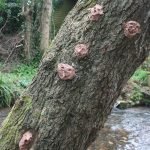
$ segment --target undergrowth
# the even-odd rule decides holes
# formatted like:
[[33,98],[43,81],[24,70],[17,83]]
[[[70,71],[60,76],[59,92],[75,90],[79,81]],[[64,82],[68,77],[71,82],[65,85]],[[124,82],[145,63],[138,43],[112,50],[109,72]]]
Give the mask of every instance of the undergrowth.
[[[9,106],[14,103],[14,101],[24,90],[31,82],[34,75],[36,74],[37,66],[32,65],[20,64],[16,66],[14,66],[16,67],[10,71],[8,72],[0,72],[0,107],[4,107]],[[0,65],[0,68],[2,68],[2,65]]]
[[150,75],[150,71],[145,70],[141,68],[140,68],[138,69],[137,69],[131,79],[132,80],[139,83],[139,84],[143,85],[147,85],[148,75]]

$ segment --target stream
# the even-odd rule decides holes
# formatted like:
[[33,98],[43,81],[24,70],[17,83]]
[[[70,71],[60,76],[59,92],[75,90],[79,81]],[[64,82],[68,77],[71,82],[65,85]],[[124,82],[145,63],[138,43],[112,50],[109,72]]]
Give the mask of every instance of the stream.
[[100,131],[97,139],[96,140],[89,149],[90,150],[150,150],[150,108],[142,107],[138,107],[140,108],[133,108],[122,110],[116,109],[112,112],[107,121],[104,128]]
[[[143,107],[139,107],[137,108],[133,108],[122,110],[117,109],[113,110],[113,111],[109,117],[104,127],[99,133],[97,138],[88,149],[89,150],[150,150],[150,108]],[[0,112],[0,125],[4,119],[7,115],[10,110],[11,109],[1,109]]]

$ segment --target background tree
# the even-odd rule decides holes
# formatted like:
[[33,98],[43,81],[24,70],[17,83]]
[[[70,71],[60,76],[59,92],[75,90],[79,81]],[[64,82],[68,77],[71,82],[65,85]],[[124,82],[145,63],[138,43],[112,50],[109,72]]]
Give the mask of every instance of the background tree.
[[43,52],[47,49],[48,49],[50,41],[50,31],[51,23],[50,25],[51,20],[52,6],[52,0],[44,0],[42,5],[42,9],[41,22],[41,39],[40,48],[42,52],[43,50]]
[[[68,150],[72,149],[77,150],[86,150],[87,148],[95,138],[97,133],[103,126],[121,90],[127,81],[131,76],[135,70],[144,60],[148,56],[150,39],[150,22],[149,16],[150,0],[137,0],[133,1],[123,0],[118,1],[118,0],[111,1],[107,0],[88,1],[79,1],[72,11],[70,12],[55,39],[51,44],[50,49],[44,55],[37,74],[32,83],[16,103],[11,112],[5,121],[0,132],[0,150],[17,150],[22,143],[26,141],[23,146],[27,149],[31,148],[43,150],[45,149]],[[126,22],[132,20],[139,21],[141,28],[141,33],[133,37],[129,36],[123,31],[127,26]],[[61,67],[60,63],[70,64],[76,71],[76,76],[71,80],[61,80],[66,76],[56,73],[61,69],[65,69],[66,65]],[[98,4],[103,4],[104,11],[104,15],[99,18],[91,16],[89,8],[94,6],[96,2]],[[83,44],[89,51],[89,55],[82,59],[74,50],[78,44]],[[75,71],[70,67],[66,66],[72,70],[73,75]],[[27,139],[23,136],[26,135]],[[59,69],[57,67],[59,63]],[[92,15],[94,14],[92,10]]]
[[26,0],[28,1],[24,1],[25,10],[23,14],[24,14],[25,18],[25,52],[27,59],[28,60],[30,61],[34,58],[30,57],[34,54],[35,54],[39,53],[39,49],[42,54],[47,48],[48,48],[50,40],[50,34],[49,36],[50,31],[50,27],[52,6],[52,2],[51,0],[41,1],[33,1],[35,0],[30,1]]
[[24,27],[24,50],[27,61],[28,60],[29,62],[32,58],[32,45],[31,38],[33,22],[33,17],[34,5],[34,1],[32,0],[31,3],[31,4],[26,0],[27,1],[23,1],[22,4],[22,14],[25,18]]

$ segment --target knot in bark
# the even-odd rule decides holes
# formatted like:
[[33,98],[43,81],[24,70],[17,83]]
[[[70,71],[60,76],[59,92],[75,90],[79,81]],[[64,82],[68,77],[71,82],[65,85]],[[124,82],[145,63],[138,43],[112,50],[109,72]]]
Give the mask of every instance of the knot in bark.
[[58,65],[58,69],[57,67],[58,77],[59,75],[60,79],[65,80],[69,80],[73,79],[76,75],[75,73],[75,69],[71,66],[67,64],[61,63],[59,64]]

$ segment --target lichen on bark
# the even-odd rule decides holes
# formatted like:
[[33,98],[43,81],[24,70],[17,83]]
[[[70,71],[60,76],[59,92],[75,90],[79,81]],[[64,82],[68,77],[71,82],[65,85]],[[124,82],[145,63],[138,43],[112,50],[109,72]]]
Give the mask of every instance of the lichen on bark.
[[[11,111],[7,117],[4,121],[0,130],[0,146],[4,149],[8,149],[10,148],[6,148],[8,144],[9,145],[11,149],[16,149],[17,146],[18,148],[18,144],[17,144],[23,130],[23,129],[20,128],[22,127],[21,125],[25,117],[24,114],[25,114],[31,109],[32,105],[32,98],[27,94],[23,95],[19,98],[21,99],[17,101],[13,107]],[[15,145],[14,143],[15,141]],[[5,146],[6,144],[6,147]]]

